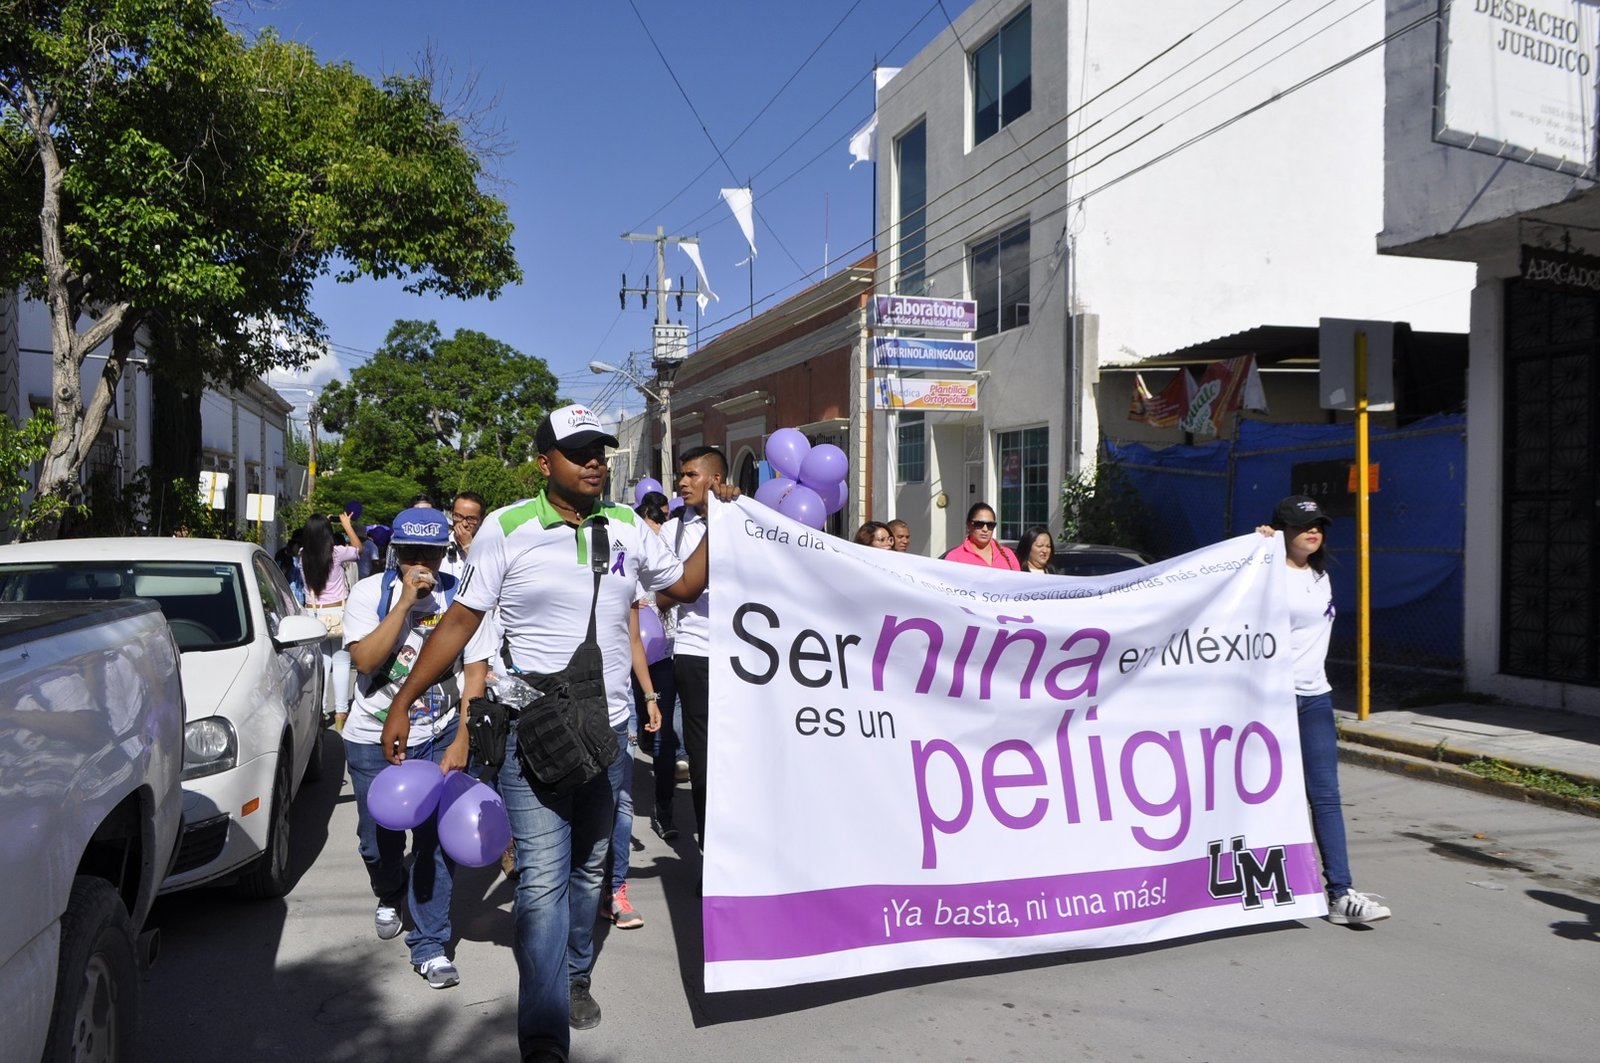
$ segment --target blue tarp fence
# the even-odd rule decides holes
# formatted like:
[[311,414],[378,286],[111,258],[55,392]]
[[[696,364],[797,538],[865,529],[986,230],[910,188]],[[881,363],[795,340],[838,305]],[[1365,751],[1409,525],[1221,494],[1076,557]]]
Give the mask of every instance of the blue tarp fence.
[[[1369,440],[1371,460],[1380,470],[1378,490],[1370,495],[1372,659],[1376,663],[1459,673],[1462,664],[1465,468],[1465,417],[1455,414],[1437,416],[1397,429],[1372,429]],[[1295,488],[1293,468],[1306,462],[1355,460],[1355,425],[1274,424],[1244,420],[1235,441],[1156,449],[1139,443],[1107,443],[1108,458],[1117,463],[1155,521],[1154,538],[1165,557],[1249,531],[1268,520],[1274,503]],[[1338,616],[1334,632],[1334,656],[1353,657],[1356,635],[1356,519],[1336,517],[1328,539]]]

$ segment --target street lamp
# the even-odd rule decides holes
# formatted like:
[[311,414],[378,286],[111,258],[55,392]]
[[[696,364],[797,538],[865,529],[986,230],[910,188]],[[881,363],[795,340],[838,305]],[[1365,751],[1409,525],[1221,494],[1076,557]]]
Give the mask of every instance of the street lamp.
[[662,433],[661,474],[664,482],[672,476],[673,465],[671,435],[671,391],[670,380],[663,378],[660,391],[649,386],[629,369],[598,360],[589,362],[590,371],[597,374],[614,374],[622,377],[630,382],[648,397],[658,403],[661,409]]

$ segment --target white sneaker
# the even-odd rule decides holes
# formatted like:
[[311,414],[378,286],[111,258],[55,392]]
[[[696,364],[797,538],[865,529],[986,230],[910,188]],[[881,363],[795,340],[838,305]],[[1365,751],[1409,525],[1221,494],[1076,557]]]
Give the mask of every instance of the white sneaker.
[[688,782],[690,779],[690,765],[688,760],[684,759],[678,759],[675,766],[675,781],[678,783]]
[[460,980],[458,971],[446,956],[440,955],[428,959],[416,967],[418,973],[426,979],[432,989],[444,989],[457,985]]
[[1393,914],[1389,908],[1379,903],[1380,895],[1365,894],[1351,890],[1339,897],[1330,899],[1328,918],[1330,922],[1341,925],[1358,924],[1365,924],[1388,918]]
[[403,926],[399,911],[394,907],[380,904],[376,907],[374,915],[374,923],[377,936],[381,939],[386,940],[393,939],[401,933]]

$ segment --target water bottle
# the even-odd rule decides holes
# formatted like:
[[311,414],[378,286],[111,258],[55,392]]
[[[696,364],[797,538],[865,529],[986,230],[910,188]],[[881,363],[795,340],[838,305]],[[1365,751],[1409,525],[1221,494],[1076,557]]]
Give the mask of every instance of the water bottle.
[[540,696],[540,692],[534,688],[521,677],[513,674],[498,672],[490,686],[494,699],[510,707],[519,709],[525,706],[536,697]]

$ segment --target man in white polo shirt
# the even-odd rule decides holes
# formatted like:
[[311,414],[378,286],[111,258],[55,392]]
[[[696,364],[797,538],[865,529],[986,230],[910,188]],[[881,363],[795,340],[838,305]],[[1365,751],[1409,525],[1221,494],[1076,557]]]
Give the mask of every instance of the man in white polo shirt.
[[[459,653],[486,614],[497,609],[513,667],[521,673],[548,674],[563,670],[587,634],[592,600],[612,726],[627,722],[631,655],[627,621],[638,585],[683,600],[696,599],[706,585],[706,551],[703,546],[680,562],[630,509],[600,502],[607,475],[606,447],[618,444],[587,409],[573,404],[551,412],[535,431],[539,467],[548,479],[543,494],[489,514],[476,535],[461,589],[395,699],[401,704]],[[519,971],[518,1034],[523,1060],[566,1060],[570,1044],[569,1026],[585,1030],[600,1022],[600,1010],[589,990],[593,961],[593,936],[614,814],[611,784],[604,771],[569,795],[556,797],[531,785],[516,752],[516,726],[512,726],[499,783],[511,822],[517,852],[514,949]],[[392,761],[404,759],[404,713],[390,713],[383,740]],[[603,572],[596,598],[594,564]],[[593,549],[605,539],[604,557]]]
[[[675,606],[674,671],[685,748],[689,756],[692,794],[699,842],[704,849],[706,833],[706,776],[708,749],[710,594],[709,590],[690,602],[666,592],[658,596],[660,606]],[[725,455],[717,448],[701,446],[684,451],[680,458],[677,491],[684,503],[661,528],[660,536],[678,557],[686,557],[700,545],[706,535],[708,498],[725,482],[727,467]]]

